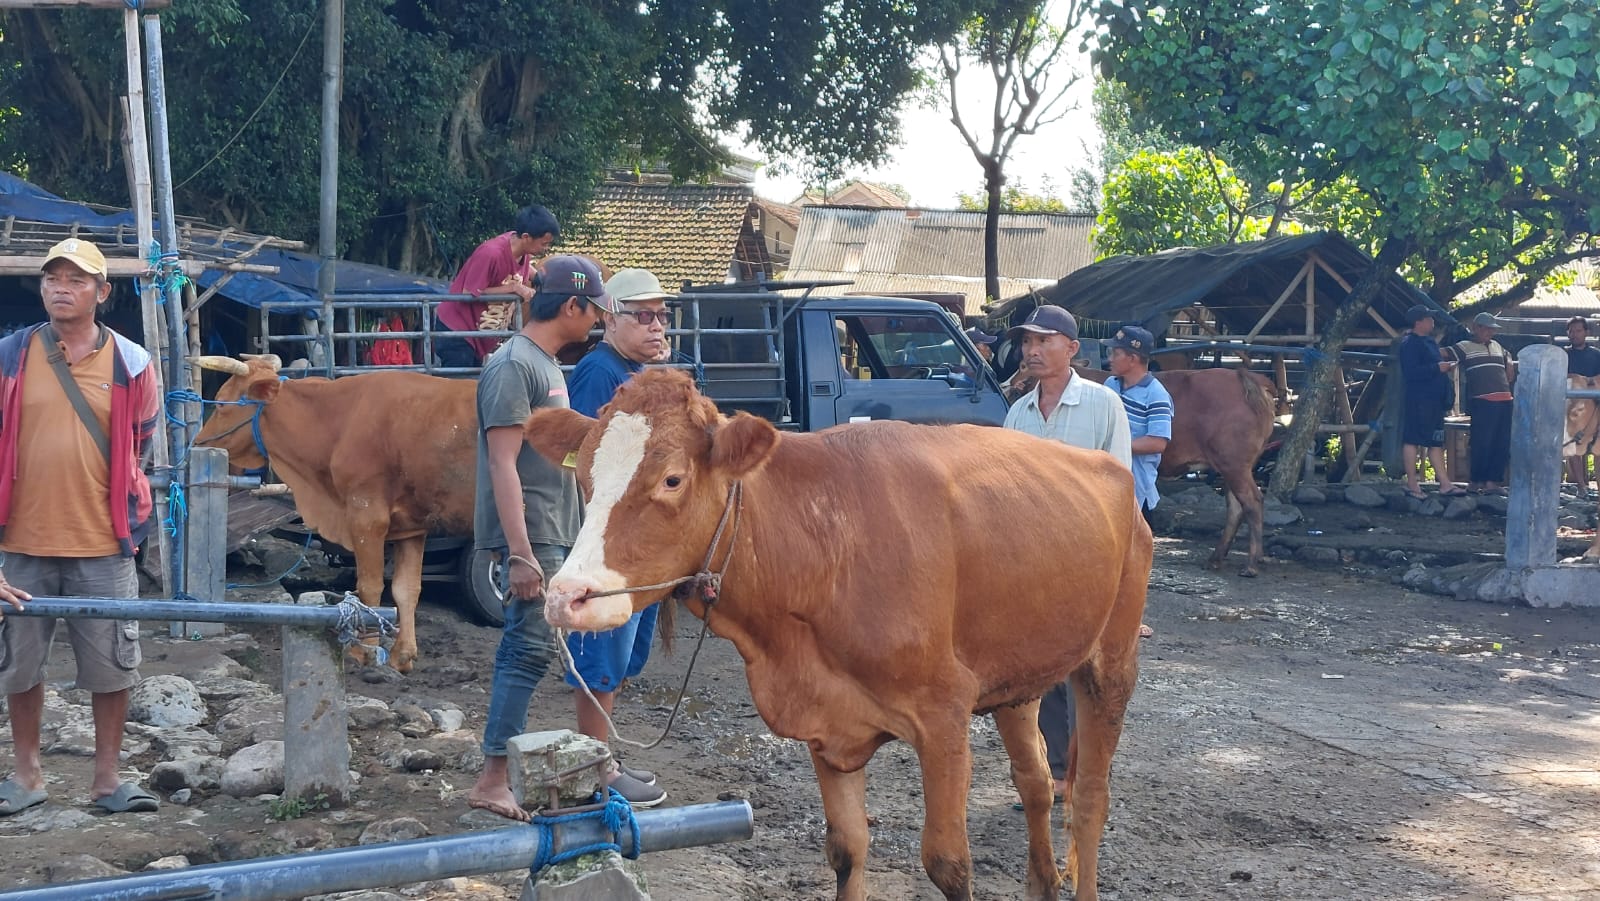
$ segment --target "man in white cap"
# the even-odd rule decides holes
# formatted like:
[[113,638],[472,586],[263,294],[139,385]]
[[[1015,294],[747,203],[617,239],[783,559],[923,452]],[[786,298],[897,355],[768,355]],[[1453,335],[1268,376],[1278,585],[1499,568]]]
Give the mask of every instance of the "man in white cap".
[[[593,418],[610,401],[618,388],[647,364],[661,361],[670,347],[666,334],[672,313],[666,305],[671,296],[663,292],[656,276],[645,269],[630,268],[617,271],[605,285],[615,304],[615,310],[602,313],[604,337],[575,367],[568,380],[571,408]],[[598,704],[591,703],[570,672],[565,679],[573,688],[579,730],[604,742],[610,739],[607,721],[623,682],[641,672],[649,656],[658,615],[659,603],[634,614],[626,624],[604,632],[569,634],[567,641],[575,667]],[[611,786],[637,807],[655,806],[666,798],[653,773],[620,764],[611,775]]]
[[[44,703],[43,676],[56,625],[55,618],[3,616],[7,608],[23,609],[32,595],[137,598],[138,584],[133,555],[152,523],[150,487],[140,465],[141,450],[160,418],[160,396],[152,358],[142,347],[98,323],[95,313],[111,296],[106,259],[88,239],[68,239],[53,246],[45,258],[40,288],[47,320],[0,339],[0,520],[0,617],[6,629],[0,649],[0,691],[7,695],[15,758],[15,774],[0,784],[0,817],[43,803],[47,797],[40,759],[40,730]],[[141,654],[135,620],[67,619],[77,666],[76,686],[90,692],[95,735],[94,774],[88,795],[97,805],[112,813],[156,810],[157,797],[119,776],[119,759],[131,687],[138,683]]]
[[1470,479],[1468,490],[1475,493],[1505,495],[1504,481],[1509,463],[1511,419],[1515,362],[1495,338],[1502,325],[1492,314],[1485,312],[1477,315],[1471,322],[1472,338],[1455,343],[1442,351],[1458,362],[1465,381],[1464,389],[1470,421],[1469,437]]
[[[1078,447],[1107,452],[1132,471],[1131,431],[1122,400],[1116,392],[1077,375],[1071,366],[1080,346],[1076,319],[1062,307],[1045,304],[1038,306],[1022,324],[1007,331],[1007,337],[1021,346],[1021,365],[1036,382],[1035,387],[1011,406],[1004,427]],[[1046,692],[1040,703],[1039,725],[1046,742],[1047,760],[1055,781],[1055,796],[1062,797],[1071,767],[1069,742],[1074,713],[1073,689],[1067,681]]]

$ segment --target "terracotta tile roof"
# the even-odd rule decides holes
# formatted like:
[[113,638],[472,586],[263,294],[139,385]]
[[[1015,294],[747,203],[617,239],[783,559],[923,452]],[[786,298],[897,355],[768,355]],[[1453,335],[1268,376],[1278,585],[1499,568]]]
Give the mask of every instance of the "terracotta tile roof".
[[557,251],[592,255],[614,270],[636,266],[653,272],[668,291],[676,291],[686,279],[697,284],[719,284],[726,281],[754,193],[749,185],[656,185],[607,182],[599,188],[584,220],[567,231]]
[[798,206],[756,197],[754,202],[772,216],[784,222],[792,228],[798,228],[801,212]]

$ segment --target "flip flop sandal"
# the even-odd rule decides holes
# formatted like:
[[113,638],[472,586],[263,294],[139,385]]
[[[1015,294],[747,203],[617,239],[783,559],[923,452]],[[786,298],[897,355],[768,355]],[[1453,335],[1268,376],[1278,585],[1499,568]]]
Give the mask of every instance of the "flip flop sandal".
[[0,816],[11,816],[44,803],[49,796],[45,789],[27,789],[13,779],[6,779],[0,786]]
[[95,805],[111,813],[138,812],[154,812],[160,807],[159,798],[131,782],[122,782],[113,793],[95,800]]
[[1408,497],[1417,501],[1425,501],[1427,497],[1426,493],[1420,490],[1415,492],[1407,490],[1403,493]]

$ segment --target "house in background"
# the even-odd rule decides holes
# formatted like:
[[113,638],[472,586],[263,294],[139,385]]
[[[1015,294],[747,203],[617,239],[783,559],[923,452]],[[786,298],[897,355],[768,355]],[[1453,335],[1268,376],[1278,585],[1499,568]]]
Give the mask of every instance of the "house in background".
[[[818,294],[960,295],[967,317],[981,316],[985,302],[984,243],[985,214],[980,211],[956,211],[826,205],[802,206],[794,253],[784,280],[797,281],[849,280],[851,285],[817,289]],[[1054,285],[1065,276],[1093,262],[1091,235],[1093,216],[1038,213],[1006,213],[999,221],[1000,296],[1010,297]]]
[[792,206],[823,205],[854,206],[884,208],[904,208],[908,203],[908,198],[883,185],[858,179],[849,182],[831,191],[808,189],[792,202]]
[[666,291],[678,291],[684,283],[707,284],[766,279],[773,275],[773,263],[762,227],[762,211],[749,184],[707,184],[633,183],[615,180],[601,184],[584,219],[565,230],[558,251],[591,255],[613,270],[632,267],[645,268],[657,275]]
[[757,228],[765,238],[768,254],[772,260],[776,272],[781,275],[790,263],[798,231],[801,209],[795,206],[757,197],[754,202],[758,208]]

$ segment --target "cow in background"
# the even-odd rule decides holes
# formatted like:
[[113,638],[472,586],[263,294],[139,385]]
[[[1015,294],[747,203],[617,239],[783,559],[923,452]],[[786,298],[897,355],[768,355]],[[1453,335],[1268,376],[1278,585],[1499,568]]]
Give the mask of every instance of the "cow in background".
[[[1052,792],[1037,724],[1038,697],[1067,678],[1076,692],[1079,759],[1072,798],[1068,866],[1080,901],[1096,901],[1097,854],[1109,804],[1108,776],[1137,671],[1138,633],[1152,560],[1152,535],[1135,508],[1132,473],[1110,456],[999,429],[876,422],[840,426],[818,433],[779,433],[770,422],[742,413],[727,419],[678,371],[645,371],[623,386],[597,422],[570,410],[537,410],[525,427],[529,443],[552,462],[573,461],[589,507],[571,556],[547,581],[545,616],[557,627],[579,631],[607,630],[679,588],[689,610],[741,652],[757,711],[774,734],[807,742],[819,781],[827,824],[826,857],[836,872],[839,899],[866,898],[866,765],[881,745],[898,738],[919,755],[926,809],[921,846],[924,868],[947,899],[972,898],[967,809],[973,762],[969,736],[971,714],[992,713],[1025,808],[1028,838],[1027,899],[1055,899],[1061,883],[1049,834]],[[1026,517],[1043,517],[1022,566],[1015,555],[1015,524]]]
[[195,440],[198,445],[226,448],[232,470],[271,467],[291,488],[296,509],[308,528],[355,553],[358,595],[366,606],[381,605],[386,542],[395,544],[391,590],[398,613],[398,631],[390,663],[398,672],[409,672],[416,657],[415,610],[420,595],[424,544],[428,534],[471,535],[473,522],[477,424],[474,381],[442,378],[404,371],[375,372],[331,380],[319,377],[280,380],[278,356],[250,355],[244,359],[210,356],[195,359],[200,367],[232,374],[217,392],[216,400],[237,403],[217,406]]
[[[1600,454],[1600,403],[1591,398],[1570,398],[1567,403],[1564,440],[1562,452],[1563,457],[1578,457],[1580,462],[1590,455]],[[1567,381],[1569,390],[1587,390],[1600,389],[1600,377],[1586,377],[1578,375],[1569,375]],[[1600,558],[1600,524],[1597,524],[1595,539],[1583,556],[1589,558]],[[1579,488],[1587,489],[1588,481],[1586,476]]]

